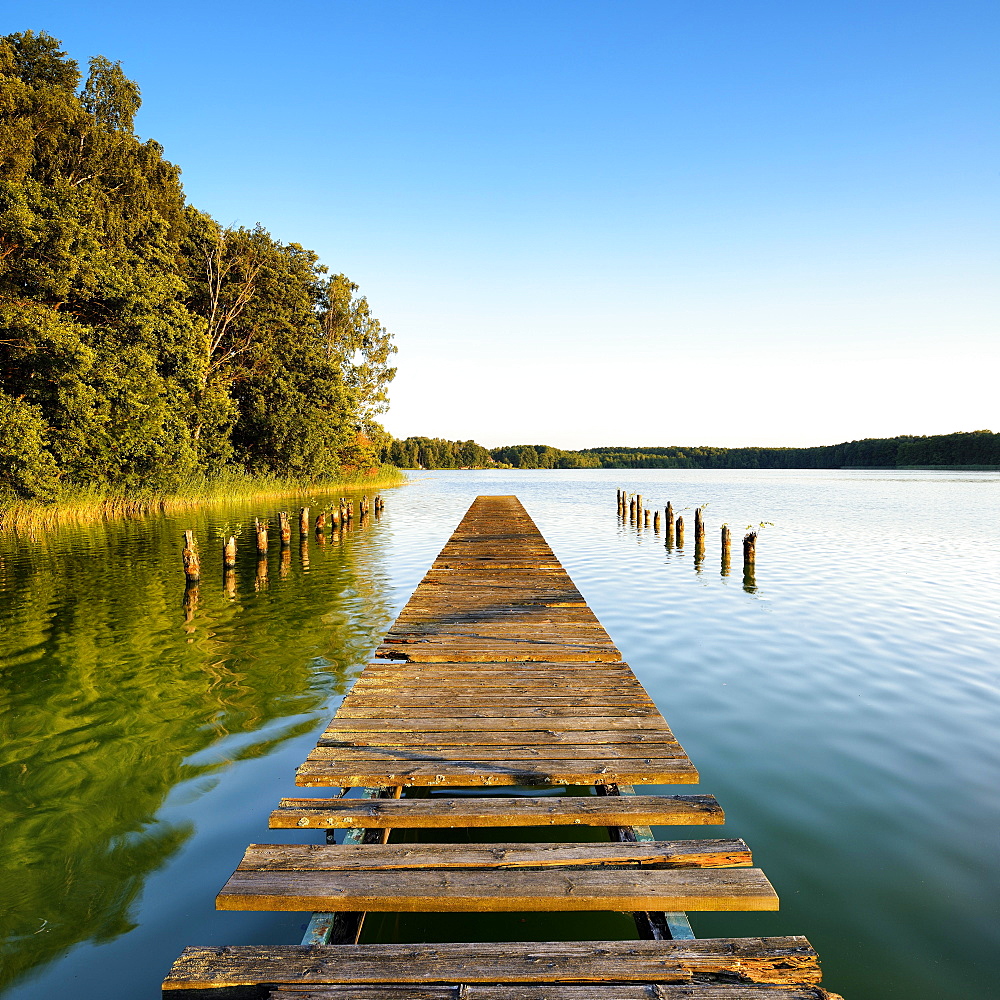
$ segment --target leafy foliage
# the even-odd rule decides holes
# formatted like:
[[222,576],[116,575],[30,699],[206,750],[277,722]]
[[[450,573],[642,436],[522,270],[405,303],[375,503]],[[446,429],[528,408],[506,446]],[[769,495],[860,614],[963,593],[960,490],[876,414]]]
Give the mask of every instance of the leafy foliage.
[[238,470],[310,477],[335,476],[348,466],[373,465],[383,432],[373,418],[385,409],[394,345],[354,285],[340,273],[331,279],[312,251],[275,240],[263,227],[227,229],[185,202],[177,167],[164,159],[162,147],[133,134],[133,120],[142,100],[138,86],[110,59],[95,56],[83,84],[77,64],[45,33],[23,32],[0,38],[0,390],[0,488],[4,495],[48,500],[62,488],[86,485],[112,490],[167,492],[193,474]]

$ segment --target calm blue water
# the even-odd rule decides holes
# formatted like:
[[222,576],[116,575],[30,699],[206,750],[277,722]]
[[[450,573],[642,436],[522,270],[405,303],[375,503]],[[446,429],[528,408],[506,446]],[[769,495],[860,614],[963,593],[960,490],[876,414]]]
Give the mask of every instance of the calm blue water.
[[[826,985],[851,1000],[960,1000],[1000,996],[993,969],[1000,950],[996,903],[1000,786],[1000,531],[1000,477],[990,473],[635,471],[414,473],[411,484],[387,492],[384,518],[301,553],[296,539],[284,567],[274,546],[263,579],[245,533],[234,593],[223,588],[215,529],[275,513],[264,504],[54,533],[42,539],[0,537],[0,719],[0,880],[9,901],[1,920],[4,999],[35,1000],[71,989],[82,1000],[157,996],[161,977],[185,944],[294,943],[301,935],[301,915],[215,913],[214,897],[250,841],[304,840],[266,828],[266,815],[281,795],[295,794],[293,773],[373,647],[477,494],[517,493],[657,703],[728,815],[720,834],[744,837],[782,898],[779,914],[692,915],[698,936],[805,933],[823,957]],[[663,537],[619,523],[614,509],[617,487],[643,493],[650,507],[672,502],[688,524],[686,549],[667,549]],[[204,573],[197,608],[184,610],[178,538],[188,526],[202,539]],[[744,528],[762,522],[754,590],[745,590],[738,543]],[[704,562],[696,568],[693,546],[694,507],[704,504],[709,537]],[[718,524],[733,527],[735,560],[729,577],[720,575]]]

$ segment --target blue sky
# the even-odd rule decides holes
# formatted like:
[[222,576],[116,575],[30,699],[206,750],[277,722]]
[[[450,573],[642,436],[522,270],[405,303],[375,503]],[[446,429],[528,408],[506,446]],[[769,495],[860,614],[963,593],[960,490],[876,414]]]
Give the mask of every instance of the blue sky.
[[227,224],[264,224],[277,238],[316,249],[331,269],[349,274],[396,337],[399,370],[385,424],[393,433],[560,445],[819,444],[867,436],[999,428],[996,382],[1000,354],[998,256],[998,138],[1000,6],[993,2],[722,0],[380,2],[154,4],[38,2],[5,7],[3,30],[48,30],[82,63],[97,53],[119,60],[144,93],[136,128],[181,166],[189,200]]

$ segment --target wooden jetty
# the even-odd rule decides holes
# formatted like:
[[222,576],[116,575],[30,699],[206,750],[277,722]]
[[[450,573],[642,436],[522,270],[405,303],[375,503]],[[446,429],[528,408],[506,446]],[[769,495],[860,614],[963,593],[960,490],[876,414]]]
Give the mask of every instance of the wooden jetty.
[[[739,839],[655,840],[648,826],[722,824],[724,814],[712,795],[635,795],[632,784],[696,783],[697,770],[516,497],[483,495],[474,502],[297,774],[298,786],[362,790],[362,797],[285,798],[271,815],[271,828],[326,830],[326,845],[252,845],[217,898],[218,909],[312,911],[312,920],[301,945],[187,948],[163,982],[164,997],[374,1000],[698,1000],[838,1000],[821,988],[817,955],[804,937],[695,939],[685,913],[693,910],[776,910],[778,897]],[[621,911],[634,914],[639,941],[358,944],[365,912]],[[603,828],[592,843],[391,843],[390,830],[550,827],[554,824]]]

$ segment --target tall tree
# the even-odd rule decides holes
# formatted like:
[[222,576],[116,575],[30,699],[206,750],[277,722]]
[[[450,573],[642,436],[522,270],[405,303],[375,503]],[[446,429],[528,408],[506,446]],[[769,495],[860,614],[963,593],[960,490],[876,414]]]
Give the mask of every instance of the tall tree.
[[358,286],[341,274],[335,274],[323,284],[321,306],[322,328],[326,355],[331,360],[338,359],[343,369],[345,384],[357,394],[359,430],[375,438],[382,431],[374,418],[388,409],[388,385],[396,374],[396,368],[390,366],[389,361],[397,351],[390,334],[372,314],[366,298],[357,296]]

